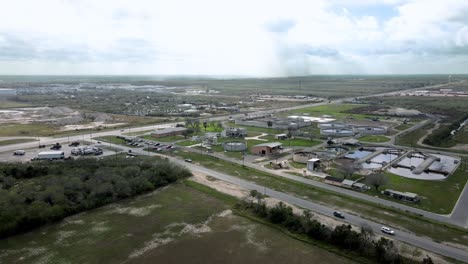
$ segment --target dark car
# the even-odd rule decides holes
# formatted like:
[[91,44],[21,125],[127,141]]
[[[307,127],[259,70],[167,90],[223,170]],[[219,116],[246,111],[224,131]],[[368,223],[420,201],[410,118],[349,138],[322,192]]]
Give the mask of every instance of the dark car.
[[45,145],[39,145],[39,148],[45,148],[47,146]]
[[68,145],[71,146],[75,147],[80,145],[80,142],[72,142]]
[[334,210],[333,215],[338,218],[344,219],[345,217],[341,212],[335,211]]

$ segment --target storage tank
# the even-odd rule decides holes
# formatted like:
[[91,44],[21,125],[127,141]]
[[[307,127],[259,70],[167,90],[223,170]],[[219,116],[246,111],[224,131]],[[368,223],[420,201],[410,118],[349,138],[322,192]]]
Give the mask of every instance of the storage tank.
[[225,142],[223,146],[225,151],[240,152],[245,151],[247,148],[247,146],[245,142],[235,141],[231,142]]

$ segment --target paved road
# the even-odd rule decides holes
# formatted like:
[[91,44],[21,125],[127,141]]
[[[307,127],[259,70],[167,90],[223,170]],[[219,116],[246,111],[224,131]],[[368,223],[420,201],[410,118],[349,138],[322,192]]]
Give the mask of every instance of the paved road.
[[[260,165],[247,162],[242,163],[242,161],[233,158],[227,157],[221,154],[203,152],[203,154],[211,156],[230,162],[236,163],[242,165],[261,171],[306,184],[314,187],[324,189],[342,194],[365,201],[369,201],[377,204],[386,206],[404,211],[408,211],[425,217],[430,219],[463,227],[466,227],[466,219],[462,219],[462,215],[460,215],[460,219],[453,219],[447,215],[442,215],[433,213],[423,210],[398,203],[391,201],[368,195],[358,192],[338,187],[302,177],[293,175],[280,171],[267,169]],[[200,153],[200,151],[198,150],[186,147],[179,147],[195,153]],[[464,193],[467,197],[468,195]]]
[[[280,192],[265,187],[239,178],[215,171],[204,167],[189,163],[187,163],[177,158],[169,157],[169,160],[186,167],[192,171],[199,172],[233,184],[249,190],[256,190],[271,197],[309,210],[327,216],[332,216],[334,209],[306,200],[299,198],[295,196]],[[449,246],[432,241],[431,238],[421,237],[414,234],[393,228],[395,231],[395,236],[391,236],[392,239],[398,240],[432,252],[453,258],[464,262],[468,262],[468,252]],[[371,227],[376,234],[381,233],[380,229],[382,225],[378,223],[365,219],[355,215],[347,214],[343,222],[358,226],[365,224]],[[149,154],[140,149],[136,152],[143,155]],[[159,154],[152,153],[150,155],[157,155]]]
[[[142,155],[159,156],[164,157],[175,163],[186,167],[192,171],[199,172],[233,184],[249,190],[256,190],[271,197],[309,210],[323,215],[332,216],[334,209],[291,195],[273,190],[261,185],[209,169],[204,167],[189,163],[177,158],[169,157],[155,153],[123,146],[110,144],[112,146],[127,151],[131,148],[133,153]],[[392,238],[421,248],[430,251],[459,260],[464,262],[468,262],[468,252],[457,248],[434,242],[430,238],[418,236],[411,233],[393,228],[396,234]],[[380,232],[381,224],[362,218],[356,215],[347,214],[343,222],[358,226],[365,224],[371,227],[376,234]]]

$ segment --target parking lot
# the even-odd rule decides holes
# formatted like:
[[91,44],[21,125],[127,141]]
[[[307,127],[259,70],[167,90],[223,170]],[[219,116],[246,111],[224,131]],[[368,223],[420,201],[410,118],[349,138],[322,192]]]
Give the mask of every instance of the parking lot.
[[[37,148],[24,149],[25,153],[24,155],[14,155],[14,151],[0,153],[0,162],[24,162],[31,161],[31,159],[35,158],[39,152],[48,151],[54,151],[50,149],[53,145],[47,145],[43,148]],[[66,144],[62,145],[62,148],[58,151],[63,151],[65,155],[65,158],[72,157],[80,157],[79,155],[75,156],[71,154],[72,149],[79,147],[93,147],[102,149],[103,153],[99,155],[90,154],[84,156],[97,157],[113,155],[120,151],[117,149],[111,148],[104,143],[99,144],[99,143],[94,144],[92,143],[86,142],[77,146],[70,146]]]

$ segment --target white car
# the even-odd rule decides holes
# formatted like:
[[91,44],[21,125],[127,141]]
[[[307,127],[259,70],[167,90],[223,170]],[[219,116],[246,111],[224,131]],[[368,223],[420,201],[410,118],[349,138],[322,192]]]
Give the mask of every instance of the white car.
[[396,233],[391,229],[385,226],[383,226],[382,228],[381,226],[381,231],[386,234],[393,235]]

